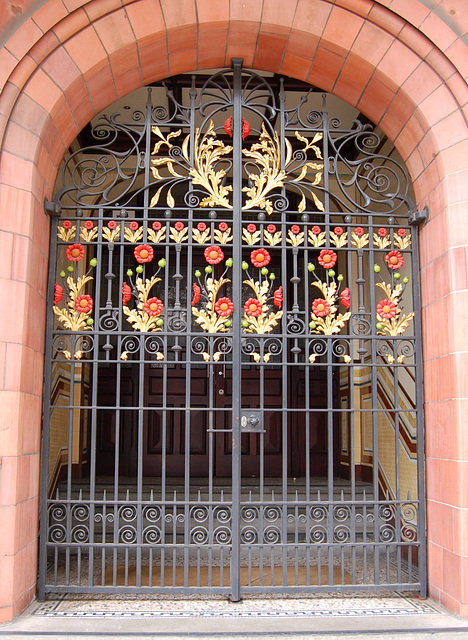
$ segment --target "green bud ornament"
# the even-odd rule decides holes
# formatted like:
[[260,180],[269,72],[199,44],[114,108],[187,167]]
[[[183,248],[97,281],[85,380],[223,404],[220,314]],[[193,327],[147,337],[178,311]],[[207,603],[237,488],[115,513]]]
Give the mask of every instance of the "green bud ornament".
[[243,261],[241,265],[241,266],[243,270],[247,270],[249,266],[247,262]]
[[208,266],[205,267],[205,272],[208,274],[212,273],[212,267],[208,265]]
[[202,273],[201,275],[201,271],[197,270],[196,270],[194,275],[198,278],[201,277]]
[[275,275],[274,273],[270,273],[269,278],[269,279],[273,281],[274,279],[275,281]]
[[156,325],[159,326],[163,326],[164,322],[164,320],[160,318],[156,321]]
[[337,277],[337,280],[340,282],[344,280],[344,276],[341,274],[340,273]]
[[379,331],[383,329],[383,327],[382,322],[381,324],[380,322],[376,324],[377,331],[378,329]]
[[374,267],[374,271],[375,273],[379,273],[381,271],[381,267],[379,265],[375,264]]
[[64,278],[66,276],[66,272],[63,270],[59,272],[61,273],[59,274],[61,278]]
[[158,266],[162,268],[164,268],[166,265],[166,260],[163,258],[158,261]]
[[142,265],[140,265],[136,267],[136,272],[141,274],[141,272],[142,274],[144,269]]
[[92,326],[94,324],[94,320],[91,318],[87,318],[86,323],[88,326]]
[[133,271],[132,269],[128,269],[127,272],[126,271],[128,277],[134,276],[133,275]]
[[230,320],[226,320],[224,323],[224,324],[226,327],[230,327],[232,324],[232,323]]
[[225,265],[229,268],[231,268],[233,266],[233,262],[232,258],[228,258],[225,263]]
[[335,271],[331,269],[330,268],[329,272],[328,272],[330,277],[334,277],[335,275]]
[[308,263],[308,267],[307,267],[309,272],[313,272],[315,270],[315,266],[311,263]]
[[74,271],[74,266],[72,265],[68,265],[67,270],[68,271],[71,273]]
[[309,323],[309,327],[312,329],[315,329],[316,327],[316,322],[312,321]]
[[409,278],[408,277],[404,277],[403,279],[403,283],[406,284],[408,284],[409,280]]
[[97,260],[96,258],[92,258],[90,261],[90,266],[92,267],[96,267],[97,265]]
[[268,269],[265,267],[264,266],[261,270],[261,274],[265,276],[268,274]]
[[247,328],[249,325],[248,321],[244,319],[241,323],[244,328]]
[[394,276],[395,279],[398,280],[400,279],[401,275],[400,273],[395,273]]

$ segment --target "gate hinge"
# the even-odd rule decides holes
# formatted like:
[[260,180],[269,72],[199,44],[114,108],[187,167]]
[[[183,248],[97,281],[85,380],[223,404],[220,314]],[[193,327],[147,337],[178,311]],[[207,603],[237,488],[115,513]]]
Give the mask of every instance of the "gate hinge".
[[61,208],[59,204],[55,202],[47,200],[45,197],[44,202],[44,209],[46,213],[47,214],[51,217],[59,217],[61,213]]
[[409,225],[414,226],[418,226],[425,223],[428,217],[428,208],[426,205],[422,210],[418,211],[416,209],[410,212],[409,219]]

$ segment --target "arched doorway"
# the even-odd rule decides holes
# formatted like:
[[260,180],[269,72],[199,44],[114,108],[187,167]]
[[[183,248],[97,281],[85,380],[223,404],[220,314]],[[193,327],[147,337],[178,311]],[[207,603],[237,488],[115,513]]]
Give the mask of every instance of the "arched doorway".
[[413,232],[408,180],[404,169],[388,154],[373,127],[361,117],[344,124],[327,111],[327,98],[289,80],[245,71],[237,59],[232,70],[172,80],[142,107],[103,120],[64,165],[62,183],[55,197],[51,280],[55,303],[50,312],[45,431],[49,463],[43,483],[41,591],[106,591],[221,592],[236,599],[248,592],[400,588],[425,591],[425,572],[421,400],[418,300],[417,234]]

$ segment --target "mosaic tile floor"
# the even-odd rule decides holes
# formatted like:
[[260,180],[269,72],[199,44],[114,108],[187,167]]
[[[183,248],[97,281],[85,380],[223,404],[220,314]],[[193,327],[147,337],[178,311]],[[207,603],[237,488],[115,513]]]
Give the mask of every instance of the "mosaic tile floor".
[[38,604],[32,613],[36,616],[78,617],[91,618],[119,617],[126,618],[150,617],[163,618],[246,618],[250,617],[281,618],[327,618],[385,616],[410,616],[440,613],[429,601],[423,601],[411,593],[401,593],[392,592],[384,594],[374,593],[359,594],[343,593],[339,595],[325,594],[304,598],[292,597],[249,598],[235,604],[218,597],[193,598],[187,597],[176,600],[168,596],[133,596],[117,597],[113,595],[63,595]]

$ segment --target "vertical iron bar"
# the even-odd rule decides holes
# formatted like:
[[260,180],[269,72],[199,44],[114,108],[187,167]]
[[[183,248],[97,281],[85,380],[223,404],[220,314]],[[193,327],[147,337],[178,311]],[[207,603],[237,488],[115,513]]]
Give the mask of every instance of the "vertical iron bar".
[[242,259],[242,199],[242,98],[242,59],[234,58],[232,62],[233,70],[233,220],[233,262],[237,277],[233,277],[233,300],[234,304],[232,353],[233,357],[232,372],[232,542],[231,565],[231,598],[235,603],[241,599],[240,587],[240,510],[241,488],[241,437],[240,424],[242,363],[241,354],[241,321],[242,299],[241,267]]

